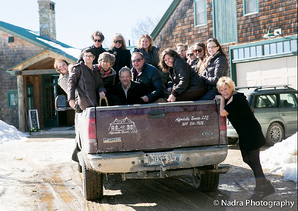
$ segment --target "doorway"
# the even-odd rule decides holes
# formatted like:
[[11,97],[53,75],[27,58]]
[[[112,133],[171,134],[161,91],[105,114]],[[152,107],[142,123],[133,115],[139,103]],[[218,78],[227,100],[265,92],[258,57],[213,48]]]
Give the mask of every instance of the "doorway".
[[55,110],[55,98],[57,95],[57,91],[58,75],[43,75],[42,77],[43,91],[43,105],[44,123],[44,127],[55,127],[59,126],[58,118],[59,113]]

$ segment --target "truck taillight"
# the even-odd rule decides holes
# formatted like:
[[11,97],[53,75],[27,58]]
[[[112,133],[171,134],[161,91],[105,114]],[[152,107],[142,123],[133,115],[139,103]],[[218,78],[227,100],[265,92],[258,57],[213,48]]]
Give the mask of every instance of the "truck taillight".
[[226,119],[226,117],[219,116],[221,117],[219,117],[220,131],[222,131],[227,130]]
[[96,131],[95,122],[95,118],[90,118],[89,120],[88,129],[88,133],[89,139],[96,139]]

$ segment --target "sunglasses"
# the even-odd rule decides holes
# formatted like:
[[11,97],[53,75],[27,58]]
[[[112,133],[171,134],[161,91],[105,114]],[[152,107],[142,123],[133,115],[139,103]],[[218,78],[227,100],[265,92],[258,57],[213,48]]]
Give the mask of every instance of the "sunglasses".
[[194,53],[198,53],[202,52],[202,49],[197,49],[193,50]]
[[132,64],[133,63],[139,62],[143,59],[139,58],[138,59],[132,60]]
[[193,56],[195,54],[191,53],[189,54],[186,55],[188,56]]
[[97,39],[94,39],[94,42],[102,42],[101,38],[100,40],[98,39]]
[[117,43],[122,44],[122,40],[115,40],[114,43]]

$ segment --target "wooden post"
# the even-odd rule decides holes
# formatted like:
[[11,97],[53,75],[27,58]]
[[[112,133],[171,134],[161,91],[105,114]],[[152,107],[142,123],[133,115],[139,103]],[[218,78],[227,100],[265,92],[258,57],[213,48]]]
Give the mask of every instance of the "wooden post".
[[23,77],[22,75],[17,75],[17,79],[18,97],[18,105],[19,123],[19,129],[21,132],[25,132],[25,124],[26,126],[25,117],[25,106],[24,102],[25,102],[24,90]]

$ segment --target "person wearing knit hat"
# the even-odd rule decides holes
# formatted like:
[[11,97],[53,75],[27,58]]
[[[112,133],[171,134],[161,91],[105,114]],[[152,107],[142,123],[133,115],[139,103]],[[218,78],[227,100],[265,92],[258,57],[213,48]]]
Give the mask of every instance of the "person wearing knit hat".
[[[107,97],[110,102],[109,95],[109,91],[115,84],[115,79],[117,74],[115,70],[111,67],[114,65],[115,61],[115,56],[112,54],[107,52],[103,52],[105,53],[100,54],[98,60],[98,64],[94,66],[100,71],[101,76],[103,80],[104,86],[107,92]],[[109,103],[112,104],[112,102]]]

